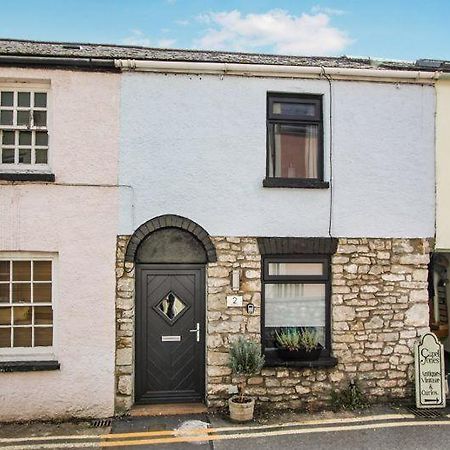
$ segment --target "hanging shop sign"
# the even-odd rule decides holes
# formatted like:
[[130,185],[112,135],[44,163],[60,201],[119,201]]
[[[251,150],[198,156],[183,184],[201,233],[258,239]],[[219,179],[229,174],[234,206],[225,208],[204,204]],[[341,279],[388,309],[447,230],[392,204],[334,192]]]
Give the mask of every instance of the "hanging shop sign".
[[444,353],[443,346],[433,333],[425,333],[415,345],[415,376],[416,398],[416,404],[417,408],[442,408],[446,406],[446,382],[444,364]]

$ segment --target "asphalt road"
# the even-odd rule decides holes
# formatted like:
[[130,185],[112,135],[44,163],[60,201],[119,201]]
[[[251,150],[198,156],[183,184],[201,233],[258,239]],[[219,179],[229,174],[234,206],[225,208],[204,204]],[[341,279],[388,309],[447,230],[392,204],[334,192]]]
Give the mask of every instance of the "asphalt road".
[[114,423],[111,430],[101,430],[96,434],[86,429],[74,431],[62,430],[52,435],[44,429],[36,433],[26,433],[27,429],[23,429],[23,435],[18,431],[7,436],[0,432],[0,448],[12,450],[54,450],[100,448],[109,448],[117,450],[138,450],[142,449],[165,450],[274,450],[282,449],[301,450],[360,450],[445,450],[450,449],[450,415],[444,415],[440,418],[423,420],[406,413],[390,413],[386,414],[371,415],[267,424],[235,425],[219,419],[211,419],[207,416],[183,417],[165,417],[121,420]]

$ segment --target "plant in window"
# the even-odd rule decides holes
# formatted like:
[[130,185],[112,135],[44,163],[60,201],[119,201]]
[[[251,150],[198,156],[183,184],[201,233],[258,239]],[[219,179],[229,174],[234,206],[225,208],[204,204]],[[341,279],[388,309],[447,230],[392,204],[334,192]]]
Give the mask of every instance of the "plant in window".
[[231,344],[229,356],[229,367],[231,368],[233,375],[239,379],[238,386],[238,393],[240,394],[229,399],[230,418],[235,421],[245,421],[252,420],[253,416],[255,400],[245,395],[245,390],[247,377],[258,374],[264,365],[264,357],[261,353],[261,345],[251,340],[248,340],[241,336],[237,341]]
[[316,331],[307,328],[301,329],[294,327],[289,328],[285,328],[275,332],[275,337],[278,348],[278,354],[282,359],[293,360],[315,360],[319,358],[322,348]]

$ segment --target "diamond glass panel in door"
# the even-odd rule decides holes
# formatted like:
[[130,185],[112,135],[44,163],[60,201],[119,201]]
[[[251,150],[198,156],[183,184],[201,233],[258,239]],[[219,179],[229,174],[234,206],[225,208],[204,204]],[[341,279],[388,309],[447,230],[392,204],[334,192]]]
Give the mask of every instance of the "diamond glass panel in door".
[[265,317],[266,339],[266,346],[274,347],[273,339],[275,331],[283,328],[292,327],[315,330],[318,336],[320,344],[325,347],[325,328],[326,324],[325,319],[325,295],[326,291],[325,284],[320,283],[316,284],[285,283],[279,284],[273,284],[267,283],[265,286]]
[[319,154],[318,137],[318,125],[312,124],[273,124],[273,142],[271,142],[269,168],[270,176],[274,177],[289,178],[318,178],[318,158]]
[[171,323],[174,323],[178,316],[185,310],[186,306],[174,293],[170,292],[160,301],[156,307],[159,312]]

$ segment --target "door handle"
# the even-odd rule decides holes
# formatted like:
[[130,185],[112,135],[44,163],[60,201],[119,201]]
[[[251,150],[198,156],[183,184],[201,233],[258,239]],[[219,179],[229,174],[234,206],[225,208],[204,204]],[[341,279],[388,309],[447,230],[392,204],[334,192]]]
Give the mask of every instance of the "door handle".
[[189,330],[189,332],[194,333],[195,331],[196,335],[196,341],[199,342],[200,342],[200,325],[197,321],[196,326],[196,328],[194,329]]

